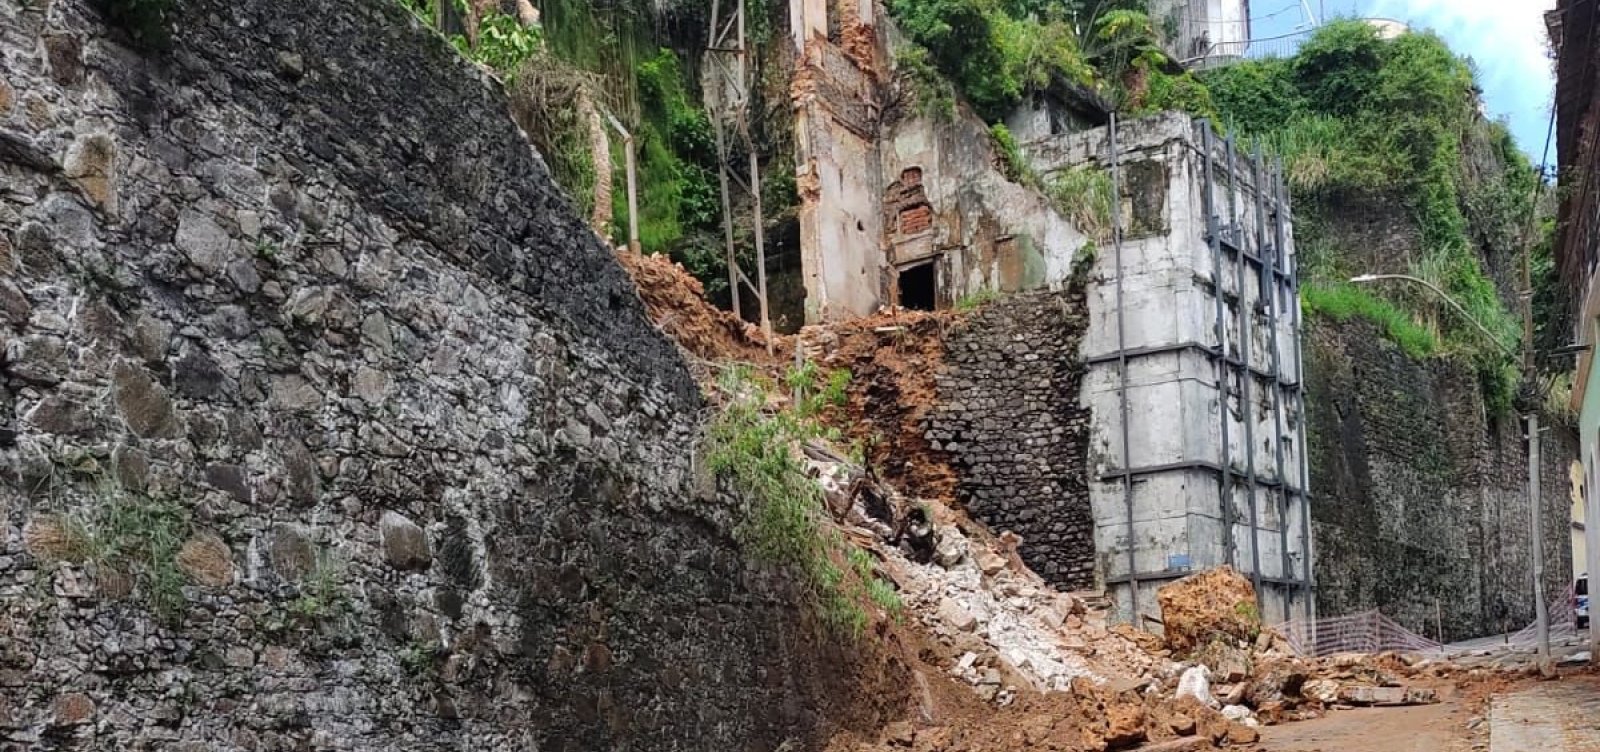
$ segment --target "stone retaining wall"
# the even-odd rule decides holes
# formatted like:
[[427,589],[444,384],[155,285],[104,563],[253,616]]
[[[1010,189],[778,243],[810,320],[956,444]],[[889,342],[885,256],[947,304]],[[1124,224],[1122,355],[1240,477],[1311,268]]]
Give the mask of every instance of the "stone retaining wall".
[[853,673],[866,659],[812,636],[791,587],[746,563],[730,534],[741,507],[695,471],[697,390],[674,348],[648,322],[629,280],[573,211],[508,116],[499,89],[389,0],[180,0],[168,50],[135,50],[83,0],[0,4],[0,479],[0,748],[104,750],[511,749],[761,750],[812,737],[824,718],[871,727],[894,700],[852,705]]
[[1047,581],[1065,590],[1088,589],[1095,584],[1094,522],[1087,491],[1089,411],[1078,402],[1084,368],[1077,353],[1087,322],[1081,291],[1037,292],[1005,296],[967,317],[946,336],[946,368],[938,378],[940,403],[928,420],[928,434],[936,449],[946,451],[958,474],[957,500],[994,531],[1011,530],[1022,537],[1022,558]]

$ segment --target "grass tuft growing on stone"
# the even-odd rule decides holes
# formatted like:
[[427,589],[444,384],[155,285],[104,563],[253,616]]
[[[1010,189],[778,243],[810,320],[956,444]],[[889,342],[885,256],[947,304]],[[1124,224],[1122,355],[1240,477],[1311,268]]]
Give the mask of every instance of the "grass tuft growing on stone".
[[954,307],[957,311],[970,312],[982,307],[987,304],[996,300],[1000,297],[999,293],[991,289],[984,288],[963,296],[955,302]]
[[342,613],[347,603],[341,584],[345,576],[345,562],[326,550],[317,552],[316,562],[310,573],[299,584],[300,595],[289,605],[290,612],[296,616],[313,621],[325,619]]
[[95,489],[96,502],[93,516],[43,515],[31,522],[25,535],[29,550],[43,559],[95,565],[102,583],[117,581],[120,575],[130,578],[137,592],[157,616],[170,624],[181,621],[188,603],[182,590],[186,577],[180,565],[180,552],[192,531],[188,511],[175,500],[146,496],[105,481]]
[[1070,220],[1077,228],[1097,241],[1109,240],[1112,227],[1112,215],[1113,185],[1107,172],[1087,167],[1079,167],[1063,171],[1051,177],[1046,186],[1046,193],[1058,211]]
[[1416,322],[1409,313],[1361,288],[1349,283],[1334,284],[1307,284],[1302,289],[1303,304],[1308,312],[1319,313],[1341,322],[1358,317],[1375,323],[1386,338],[1395,343],[1411,358],[1426,358],[1440,351],[1440,340],[1434,333]]

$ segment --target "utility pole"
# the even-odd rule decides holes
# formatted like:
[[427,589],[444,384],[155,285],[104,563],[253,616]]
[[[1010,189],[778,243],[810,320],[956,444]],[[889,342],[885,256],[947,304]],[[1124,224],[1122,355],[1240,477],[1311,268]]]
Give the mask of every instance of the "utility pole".
[[[1532,557],[1533,591],[1535,603],[1539,671],[1543,677],[1554,676],[1554,667],[1551,660],[1550,632],[1548,608],[1543,580],[1544,572],[1542,502],[1539,485],[1540,467],[1540,447],[1539,404],[1529,404],[1526,419],[1528,475],[1528,496],[1530,508],[1530,552]],[[1533,293],[1530,262],[1532,237],[1524,239],[1521,257],[1521,303],[1523,323],[1522,376],[1524,380],[1532,379],[1535,372],[1532,305]]]

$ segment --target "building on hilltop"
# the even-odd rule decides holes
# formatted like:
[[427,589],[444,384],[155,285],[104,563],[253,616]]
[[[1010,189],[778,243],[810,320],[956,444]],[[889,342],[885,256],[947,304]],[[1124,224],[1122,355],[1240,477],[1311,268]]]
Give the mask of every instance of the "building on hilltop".
[[1243,58],[1249,50],[1252,30],[1249,0],[1149,0],[1148,15],[1167,55],[1185,66],[1203,66],[1223,64]]

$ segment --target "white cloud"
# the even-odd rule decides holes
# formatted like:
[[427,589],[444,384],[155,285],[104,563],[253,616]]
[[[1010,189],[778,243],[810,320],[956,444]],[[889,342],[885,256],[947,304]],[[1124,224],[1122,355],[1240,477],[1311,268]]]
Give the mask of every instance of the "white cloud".
[[1543,14],[1555,5],[1555,0],[1375,0],[1368,15],[1395,18],[1418,28],[1434,29],[1458,52],[1475,60],[1490,113],[1510,116],[1522,147],[1531,152],[1541,147],[1554,84]]

